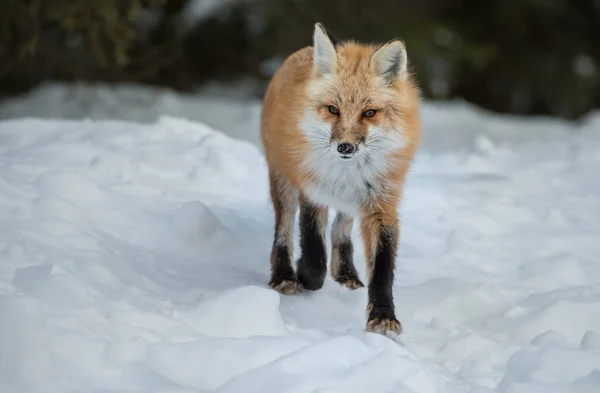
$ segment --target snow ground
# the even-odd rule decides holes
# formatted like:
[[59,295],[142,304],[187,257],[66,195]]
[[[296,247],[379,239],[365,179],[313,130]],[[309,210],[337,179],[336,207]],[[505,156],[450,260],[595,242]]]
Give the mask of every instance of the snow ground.
[[[267,287],[272,224],[265,167],[257,142],[258,103],[223,97],[186,98],[153,90],[48,86],[20,99],[0,104],[0,302],[0,392],[130,392],[309,393],[357,392],[480,393],[590,393],[600,391],[600,187],[600,113],[577,125],[553,120],[492,116],[463,104],[425,105],[425,141],[407,185],[406,198],[400,209],[403,222],[395,291],[398,316],[406,329],[401,343],[363,331],[366,290],[348,291],[329,279],[322,291],[297,297],[281,296]],[[357,267],[364,278],[362,245],[355,231]]]

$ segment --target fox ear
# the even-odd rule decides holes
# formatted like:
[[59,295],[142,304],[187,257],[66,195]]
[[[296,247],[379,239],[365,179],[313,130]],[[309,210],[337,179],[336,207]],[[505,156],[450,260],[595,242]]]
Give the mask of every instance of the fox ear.
[[313,41],[313,59],[314,69],[317,75],[325,75],[334,72],[337,59],[337,53],[334,40],[327,32],[321,23],[316,23],[314,28]]
[[405,78],[407,74],[407,55],[404,43],[399,40],[393,40],[383,45],[372,54],[370,61],[370,66],[374,69],[377,74],[384,78],[387,83],[392,84]]

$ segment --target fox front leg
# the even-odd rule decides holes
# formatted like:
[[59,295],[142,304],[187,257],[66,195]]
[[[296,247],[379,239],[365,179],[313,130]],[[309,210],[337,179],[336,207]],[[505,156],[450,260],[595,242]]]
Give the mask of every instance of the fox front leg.
[[367,212],[362,219],[361,228],[365,246],[368,275],[368,292],[367,323],[366,330],[372,332],[383,334],[390,332],[398,334],[402,333],[402,324],[396,319],[393,292],[393,286],[397,248],[399,237],[399,224],[395,208],[386,211]]

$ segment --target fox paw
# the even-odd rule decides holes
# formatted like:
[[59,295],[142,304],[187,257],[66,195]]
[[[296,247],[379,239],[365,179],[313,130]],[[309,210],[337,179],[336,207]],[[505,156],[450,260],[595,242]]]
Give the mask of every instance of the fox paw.
[[326,274],[326,270],[324,266],[320,265],[310,265],[306,260],[301,258],[298,262],[297,275],[300,283],[304,289],[311,291],[316,291],[322,288],[324,284]]
[[340,277],[335,279],[335,281],[344,286],[352,290],[354,290],[365,287],[364,286],[364,285],[361,281],[361,280],[356,277]]
[[366,328],[366,331],[379,334],[386,335],[390,333],[400,335],[403,330],[402,326],[395,316],[393,308],[387,307],[375,307],[370,303],[367,308],[368,320]]
[[281,280],[272,281],[269,284],[269,286],[278,292],[285,295],[296,295],[302,293],[302,287],[297,279],[285,279]]
[[401,323],[395,318],[391,319],[383,317],[379,318],[376,318],[367,322],[366,331],[380,334],[385,335],[389,333],[400,335],[403,329]]

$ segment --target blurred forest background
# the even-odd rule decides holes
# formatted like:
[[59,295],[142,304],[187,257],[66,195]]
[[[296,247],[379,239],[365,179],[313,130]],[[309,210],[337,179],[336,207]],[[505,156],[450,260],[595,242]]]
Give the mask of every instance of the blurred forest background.
[[133,0],[1,0],[0,25],[0,99],[27,91],[44,81],[79,81],[113,83],[128,82],[164,86],[183,91],[193,91],[210,81],[250,84],[256,96],[261,96],[271,75],[285,56],[311,42],[313,23],[320,20],[336,37],[370,41],[386,41],[395,36],[405,40],[412,66],[427,98],[441,100],[460,98],[493,111],[517,114],[541,114],[576,119],[600,106],[600,0]]

